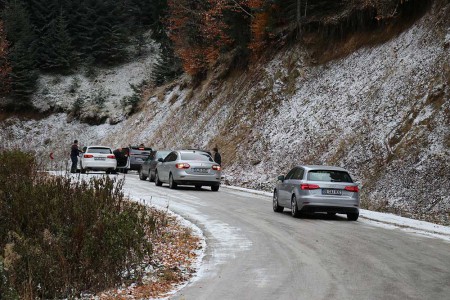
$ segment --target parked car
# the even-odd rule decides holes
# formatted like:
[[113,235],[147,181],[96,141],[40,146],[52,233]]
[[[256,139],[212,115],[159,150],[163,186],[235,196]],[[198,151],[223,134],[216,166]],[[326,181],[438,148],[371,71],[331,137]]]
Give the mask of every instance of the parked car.
[[[124,173],[128,173],[128,170],[135,170],[139,171],[141,166],[145,160],[149,157],[153,149],[149,147],[139,146],[127,146],[129,147],[124,147],[113,150],[117,158],[117,167],[118,171]],[[121,155],[116,155],[119,154]]]
[[148,147],[138,146],[130,146],[127,148],[128,150],[130,160],[130,164],[129,169],[132,170],[139,170],[144,162],[150,155],[152,151],[152,148]]
[[338,213],[347,215],[348,220],[355,221],[358,219],[360,202],[358,184],[353,181],[348,171],[340,167],[324,166],[305,166],[301,165],[295,167],[288,172],[286,176],[278,176],[279,181],[276,186],[273,193],[273,210],[276,212],[281,212],[286,208],[291,209],[291,213],[293,217],[297,217],[303,212],[325,212],[332,215]]
[[141,166],[140,170],[139,171],[139,178],[142,180],[146,180],[148,177],[150,182],[154,182],[155,178],[155,173],[157,164],[160,163],[159,159],[163,159],[172,151],[168,150],[159,150],[157,151],[152,151],[150,155],[144,162]]
[[86,173],[86,171],[104,171],[108,174],[116,171],[117,162],[111,148],[103,146],[88,146],[83,148],[83,152],[81,156],[80,163],[80,169],[81,173]]
[[176,151],[173,151],[167,155],[165,159],[158,159],[161,163],[157,165],[155,176],[155,185],[160,186],[164,183],[168,183],[170,188],[175,189],[179,185],[193,185],[196,189],[200,189],[204,186],[210,186],[212,191],[218,191],[220,186],[221,176],[221,167],[213,161],[212,157],[207,153],[203,151],[189,150],[180,150]]

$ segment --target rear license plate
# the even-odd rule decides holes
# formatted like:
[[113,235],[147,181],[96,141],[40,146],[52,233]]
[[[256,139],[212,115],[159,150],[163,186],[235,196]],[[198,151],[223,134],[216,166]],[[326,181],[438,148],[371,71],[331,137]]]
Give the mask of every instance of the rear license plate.
[[342,190],[336,189],[322,189],[322,194],[327,195],[342,195]]
[[94,160],[99,160],[103,161],[106,159],[103,157],[94,157]]
[[204,168],[193,168],[193,171],[199,173],[208,173],[208,169]]

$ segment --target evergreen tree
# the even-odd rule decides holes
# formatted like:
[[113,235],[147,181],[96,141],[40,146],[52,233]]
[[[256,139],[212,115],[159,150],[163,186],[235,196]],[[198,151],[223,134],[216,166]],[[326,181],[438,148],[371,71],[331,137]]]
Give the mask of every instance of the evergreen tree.
[[42,48],[40,53],[41,63],[41,68],[45,70],[50,70],[62,72],[67,72],[70,68],[74,61],[74,58],[72,50],[71,39],[67,30],[67,23],[62,10],[56,20],[52,20],[47,27],[45,34],[40,41],[45,47]]
[[10,75],[11,79],[11,95],[18,100],[14,104],[16,109],[25,108],[31,106],[29,99],[35,90],[36,82],[38,77],[34,57],[30,52],[28,46],[21,42],[17,42],[14,46],[11,51],[10,59],[12,70]]
[[22,2],[15,0],[7,1],[4,13],[4,17],[8,40],[12,43],[8,57],[11,67],[10,79],[11,81],[11,95],[19,101],[14,102],[15,108],[18,108],[30,106],[29,98],[34,91],[37,79],[35,52],[36,37],[33,30],[28,13]]
[[10,78],[11,68],[8,59],[9,47],[9,43],[6,38],[6,34],[3,28],[3,22],[4,21],[0,20],[0,96],[8,94],[10,90]]
[[153,83],[157,86],[163,85],[163,84],[168,82],[174,79],[182,73],[182,69],[181,62],[178,57],[176,57],[172,47],[170,43],[166,44],[163,44],[161,50],[159,58],[155,64],[151,75],[151,79]]

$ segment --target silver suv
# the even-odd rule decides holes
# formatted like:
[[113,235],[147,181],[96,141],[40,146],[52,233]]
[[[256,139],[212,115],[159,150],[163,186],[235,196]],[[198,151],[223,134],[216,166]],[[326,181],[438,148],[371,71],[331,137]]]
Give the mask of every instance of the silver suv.
[[338,213],[347,215],[348,220],[355,221],[359,218],[359,209],[360,201],[358,184],[354,183],[347,170],[339,167],[325,166],[315,166],[301,165],[290,170],[286,176],[278,176],[279,181],[274,190],[273,195],[273,210],[276,212],[282,212],[285,208],[289,208],[293,217],[297,217],[303,212],[325,212],[331,215]]

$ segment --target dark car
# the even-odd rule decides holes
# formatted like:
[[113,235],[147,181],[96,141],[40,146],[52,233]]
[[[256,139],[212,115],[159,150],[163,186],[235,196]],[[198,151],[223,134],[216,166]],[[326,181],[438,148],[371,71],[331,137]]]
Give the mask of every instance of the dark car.
[[140,170],[141,166],[144,162],[150,155],[152,151],[152,148],[148,147],[140,146],[131,146],[127,149],[129,150],[130,164],[129,170]]
[[169,150],[159,150],[155,151],[152,151],[150,155],[144,162],[141,166],[140,170],[139,171],[139,178],[142,180],[146,180],[148,177],[150,182],[154,182],[155,178],[155,172],[157,164],[167,156],[171,151]]

